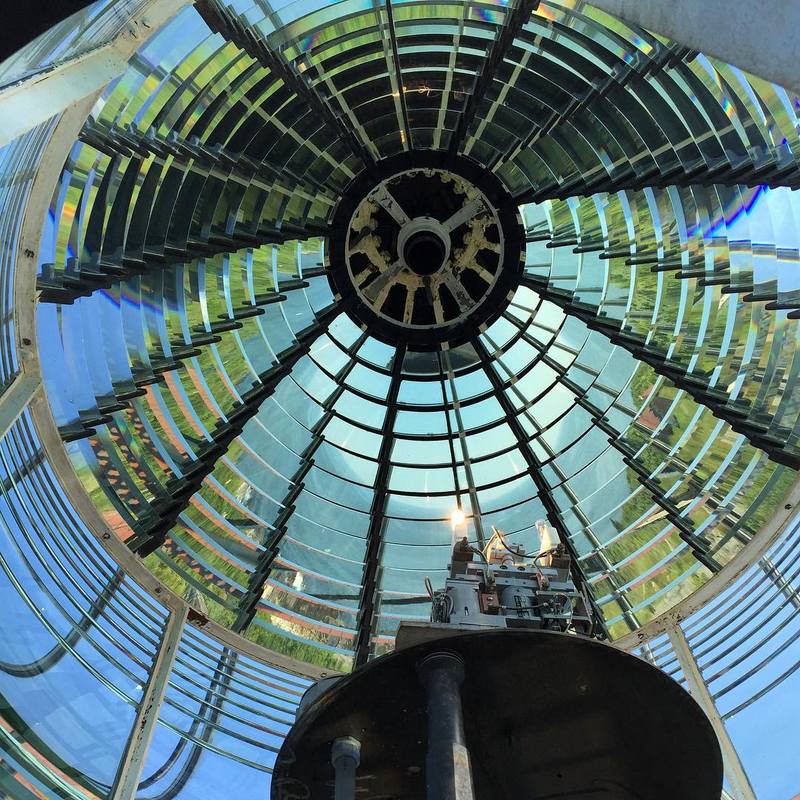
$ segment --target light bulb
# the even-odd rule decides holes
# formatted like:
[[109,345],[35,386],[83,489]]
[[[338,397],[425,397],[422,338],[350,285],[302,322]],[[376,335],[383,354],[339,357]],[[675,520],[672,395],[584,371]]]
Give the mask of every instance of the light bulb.
[[548,524],[543,520],[537,520],[536,524],[540,537],[540,544],[539,548],[542,553],[551,549],[557,542],[557,538]]
[[454,528],[465,523],[465,515],[463,510],[458,506],[451,514],[451,523]]

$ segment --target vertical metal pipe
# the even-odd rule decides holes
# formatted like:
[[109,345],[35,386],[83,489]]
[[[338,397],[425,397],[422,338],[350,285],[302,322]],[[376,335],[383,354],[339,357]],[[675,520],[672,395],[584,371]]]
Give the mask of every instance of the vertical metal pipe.
[[432,653],[421,660],[417,668],[427,696],[428,737],[426,763],[426,778],[427,800],[474,800],[470,762],[464,734],[460,687],[464,679],[464,662],[456,653],[443,651]]
[[335,740],[332,747],[331,761],[335,770],[335,800],[355,800],[356,794],[356,770],[360,762],[360,742],[352,737],[344,737]]

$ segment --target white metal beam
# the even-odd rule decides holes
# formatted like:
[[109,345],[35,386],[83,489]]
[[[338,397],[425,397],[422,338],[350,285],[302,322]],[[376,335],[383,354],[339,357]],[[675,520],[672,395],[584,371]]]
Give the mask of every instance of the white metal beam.
[[682,630],[678,625],[667,632],[668,636],[687,682],[690,693],[707,715],[717,736],[722,752],[726,779],[731,787],[731,796],[736,800],[757,800],[756,796],[723,721]]
[[172,610],[165,626],[157,655],[139,705],[133,727],[119,766],[110,800],[135,800],[138,786],[157,721],[183,631],[187,615],[187,606],[184,605]]
[[[43,221],[46,217],[54,190],[57,185],[67,156],[99,94],[99,90],[74,104],[62,114],[55,126],[37,167],[30,188],[17,242],[13,294],[14,328],[17,355],[24,374],[40,376],[40,367],[38,348],[36,342],[36,278],[40,262],[39,253]],[[0,106],[0,119],[2,119],[2,106]]]
[[44,122],[59,112],[67,109],[108,83],[123,72],[128,61],[110,44],[91,51],[46,71],[35,75],[0,91],[0,146],[5,145],[31,128]]
[[0,147],[28,130],[75,105],[88,96],[96,94],[125,71],[129,59],[145,41],[192,0],[152,0],[136,18],[131,18],[126,27],[110,42],[81,54],[74,58],[53,66],[0,90]]
[[753,74],[800,93],[800,74],[797,67],[800,62],[800,3],[795,0],[761,0],[755,3],[732,3],[726,0],[590,0],[593,5],[623,20],[667,37],[701,52],[737,66]]
[[23,372],[17,375],[12,383],[0,396],[0,438],[2,438],[27,406],[41,385],[41,379],[38,373],[30,374]]

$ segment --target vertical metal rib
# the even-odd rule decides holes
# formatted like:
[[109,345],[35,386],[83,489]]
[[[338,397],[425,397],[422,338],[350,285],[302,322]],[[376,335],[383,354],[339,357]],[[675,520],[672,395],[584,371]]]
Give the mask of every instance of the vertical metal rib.
[[460,506],[461,487],[458,476],[457,461],[453,437],[453,431],[448,407],[450,403],[447,396],[445,381],[445,369],[442,357],[442,351],[437,352],[437,357],[440,373],[440,382],[443,412],[445,417],[446,427],[448,438],[448,446],[451,460],[454,490]]
[[787,578],[783,572],[775,564],[768,556],[764,556],[758,563],[762,570],[773,585],[779,590],[782,595],[795,610],[800,611],[800,598],[798,595],[798,590],[794,588],[791,578]]
[[[658,483],[650,478],[650,471],[638,459],[636,450],[623,439],[621,432],[612,426],[602,411],[588,399],[585,391],[568,376],[564,367],[543,350],[540,343],[523,331],[522,339],[539,351],[541,361],[556,373],[562,386],[569,390],[575,398],[575,403],[591,415],[592,421],[607,437],[609,444],[622,455],[622,460],[636,475],[638,481],[650,495],[655,503],[664,511],[667,519],[677,530],[680,538],[689,545],[695,558],[713,573],[719,572],[721,566],[710,553],[710,545],[702,536],[698,536],[690,519],[681,515],[679,507],[668,497]],[[520,329],[522,325],[513,315],[504,314],[505,319]],[[609,566],[609,579],[613,581],[613,567]],[[717,544],[717,548],[722,547],[723,542]],[[580,511],[577,504],[574,511]],[[592,539],[587,529],[587,536]]]
[[503,26],[499,31],[487,56],[463,111],[460,117],[449,145],[449,155],[456,155],[462,146],[479,107],[491,85],[498,67],[502,62],[512,46],[515,39],[522,27],[539,4],[539,0],[518,0],[517,5],[507,16]]
[[298,361],[307,354],[314,343],[325,331],[342,310],[342,304],[335,303],[319,313],[315,323],[296,335],[297,343],[279,354],[278,363],[262,375],[260,381],[243,398],[242,404],[227,415],[227,421],[219,424],[213,439],[183,476],[166,485],[172,500],[153,508],[153,513],[147,522],[142,524],[127,543],[132,550],[143,557],[150,554],[163,544],[170,529],[176,524],[181,513],[187,509],[193,496],[200,488],[205,478],[213,472],[217,462],[251,419],[255,417],[264,401],[273,394],[280,382],[289,374]]
[[403,78],[399,56],[393,10],[392,4],[392,0],[385,0],[385,6],[387,15],[391,46],[393,60],[402,118],[402,122],[405,139],[405,143],[408,149],[413,149],[413,145]]
[[[542,503],[547,513],[548,519],[558,533],[560,540],[571,554],[573,577],[579,587],[588,587],[588,582],[578,559],[578,554],[574,547],[569,532],[564,523],[560,509],[542,472],[541,465],[529,442],[526,433],[519,421],[517,412],[507,395],[502,381],[493,366],[491,357],[481,339],[475,336],[471,342],[481,362],[482,367],[494,390],[494,395],[506,416],[506,420],[517,442],[519,451],[526,463],[530,475],[536,486]],[[605,631],[605,626],[602,615],[590,590],[588,594],[592,609],[594,625],[599,629]]]
[[[460,402],[455,383],[452,365],[448,350],[440,350],[440,369],[444,361],[443,379],[445,372],[450,386],[453,408],[456,421],[466,477],[472,510],[472,517],[476,536],[480,549],[484,548],[486,544],[478,495],[472,469],[472,465],[467,446],[466,433],[461,414]],[[449,414],[446,407],[445,408],[448,424],[448,430],[451,434],[450,427]],[[454,454],[452,450],[454,475],[457,473]]]
[[5,435],[14,423],[23,412],[42,385],[41,376],[37,372],[33,373],[19,372],[10,385],[6,386],[0,395],[0,438]]
[[357,155],[369,170],[374,164],[374,159],[365,146],[332,110],[328,102],[316,91],[312,85],[278,54],[274,52],[263,38],[245,25],[239,17],[218,0],[197,0],[195,7],[203,18],[210,29],[221,34],[276,75],[319,116],[320,120],[327,124],[338,138],[349,146],[353,153]]
[[366,663],[369,657],[372,628],[376,602],[378,570],[381,552],[382,534],[386,505],[388,497],[388,486],[391,468],[390,460],[394,439],[393,432],[397,414],[397,402],[402,379],[402,370],[406,349],[402,344],[395,352],[390,384],[386,401],[387,410],[382,429],[382,437],[378,460],[378,466],[374,486],[374,493],[370,511],[370,521],[366,539],[366,551],[355,643],[355,667],[361,666]]
[[598,316],[599,309],[576,301],[569,293],[551,288],[545,280],[526,274],[522,282],[543,298],[557,305],[567,314],[578,318],[591,329],[603,333],[612,343],[625,349],[638,360],[647,364],[658,374],[666,378],[678,388],[686,392],[697,402],[706,407],[718,418],[728,423],[733,430],[745,436],[750,444],[766,453],[771,460],[794,469],[800,469],[800,453],[788,443],[788,436],[782,436],[771,430],[768,424],[752,419],[750,406],[737,401],[730,402],[727,392],[710,384],[706,376],[689,371],[686,367],[670,358],[666,352],[651,345],[642,337],[632,331],[625,330],[618,321]]
[[260,553],[255,567],[250,577],[247,590],[239,600],[236,619],[232,627],[234,631],[241,632],[247,628],[255,616],[259,600],[262,596],[282,541],[285,534],[298,497],[304,488],[304,479],[314,464],[313,457],[324,440],[323,434],[326,427],[335,414],[333,408],[345,390],[345,381],[357,362],[355,355],[369,336],[369,331],[365,331],[348,350],[350,360],[336,376],[337,387],[322,405],[323,415],[311,431],[312,436],[310,442],[300,455],[300,466],[289,482],[290,487],[280,504],[281,510],[274,522],[273,531],[266,543],[265,549]]

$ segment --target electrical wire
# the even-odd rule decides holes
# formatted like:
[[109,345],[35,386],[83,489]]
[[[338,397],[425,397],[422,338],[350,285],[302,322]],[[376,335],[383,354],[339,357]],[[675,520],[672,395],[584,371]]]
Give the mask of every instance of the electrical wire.
[[[527,554],[527,553],[520,554],[510,548],[505,541],[504,535],[495,526],[491,526],[495,536],[502,546],[506,550],[513,555],[522,558],[531,559],[535,562],[539,559],[556,551],[558,547],[556,546],[534,553]],[[491,544],[492,540],[486,546],[487,551]],[[483,560],[486,560],[485,555]]]
[[478,555],[488,566],[489,564],[488,560],[483,551],[478,548],[474,547],[470,547],[470,551]]
[[435,593],[432,599],[431,618],[431,622],[440,622],[447,623],[454,610],[454,602],[452,597],[445,591]]

